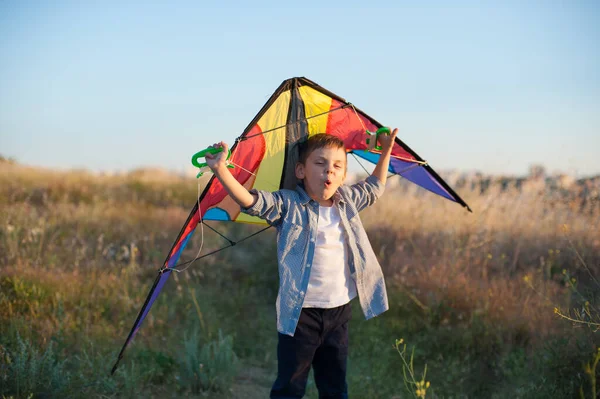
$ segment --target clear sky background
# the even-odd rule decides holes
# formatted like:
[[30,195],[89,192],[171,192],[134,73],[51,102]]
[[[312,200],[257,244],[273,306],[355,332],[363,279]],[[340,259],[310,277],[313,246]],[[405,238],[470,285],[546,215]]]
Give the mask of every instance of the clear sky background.
[[531,164],[543,164],[549,172],[560,171],[580,176],[600,174],[600,1],[436,1],[288,2],[233,2],[179,1],[162,3],[142,1],[51,1],[0,0],[0,155],[28,164],[54,168],[85,168],[96,171],[114,171],[149,166],[182,171],[189,168],[192,154],[219,140],[233,142],[283,80],[303,75],[351,102],[382,123],[401,128],[400,137],[437,170],[478,170],[486,173],[525,174]]

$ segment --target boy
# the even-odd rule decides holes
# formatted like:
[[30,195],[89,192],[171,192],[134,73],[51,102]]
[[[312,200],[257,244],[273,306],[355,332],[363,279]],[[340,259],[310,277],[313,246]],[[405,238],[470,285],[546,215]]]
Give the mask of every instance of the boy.
[[295,168],[296,177],[302,182],[293,190],[281,190],[274,192],[248,190],[236,181],[226,166],[227,145],[223,142],[213,145],[224,150],[216,155],[206,155],[207,164],[234,200],[240,205],[243,212],[262,218],[277,228],[277,239],[280,286],[276,305],[278,334],[278,375],[271,391],[271,398],[301,398],[304,394],[310,367],[314,367],[314,375],[320,398],[347,398],[346,368],[348,349],[348,322],[351,316],[350,301],[358,294],[363,313],[367,319],[377,316],[388,309],[387,296],[382,272],[358,216],[359,211],[373,204],[384,190],[391,153],[397,128],[389,135],[380,135],[378,139],[382,147],[381,156],[372,174],[365,180],[351,186],[341,186],[346,176],[347,161],[344,142],[333,135],[317,134],[299,145],[299,160]]

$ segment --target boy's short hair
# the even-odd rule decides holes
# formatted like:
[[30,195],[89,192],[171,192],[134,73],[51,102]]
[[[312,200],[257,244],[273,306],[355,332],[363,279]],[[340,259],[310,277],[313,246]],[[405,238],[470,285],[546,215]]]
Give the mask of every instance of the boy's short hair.
[[308,157],[312,152],[318,149],[327,147],[340,148],[344,150],[346,154],[344,142],[339,137],[329,134],[324,133],[320,133],[311,136],[306,140],[298,144],[298,149],[299,155],[298,162],[304,165]]

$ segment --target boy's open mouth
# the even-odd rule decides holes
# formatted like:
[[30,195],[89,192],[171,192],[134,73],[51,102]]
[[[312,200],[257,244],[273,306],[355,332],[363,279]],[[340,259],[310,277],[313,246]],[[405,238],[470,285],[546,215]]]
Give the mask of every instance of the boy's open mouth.
[[327,188],[332,184],[331,180],[327,179],[324,183],[325,187],[327,187]]

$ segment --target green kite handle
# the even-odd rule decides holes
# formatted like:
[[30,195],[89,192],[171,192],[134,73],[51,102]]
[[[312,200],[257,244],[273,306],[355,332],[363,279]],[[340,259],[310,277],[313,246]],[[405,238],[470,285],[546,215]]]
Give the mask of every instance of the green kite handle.
[[[390,135],[391,131],[389,127],[380,127],[376,132],[372,132],[366,129],[366,133],[370,136],[375,136],[375,143],[377,143],[377,139],[380,134],[385,134]],[[382,147],[378,145],[375,145],[374,149],[381,151]],[[370,142],[370,138],[367,138],[366,140],[367,146]]]
[[[208,166],[207,163],[199,163],[198,160],[200,158],[204,158],[208,154],[216,154],[224,150],[220,148],[209,147],[200,151],[193,155],[191,161],[193,165],[201,169]],[[196,177],[198,178],[202,176],[204,172],[200,171]],[[228,150],[227,161],[231,156],[231,150]],[[228,163],[227,167],[234,168],[234,166]]]

